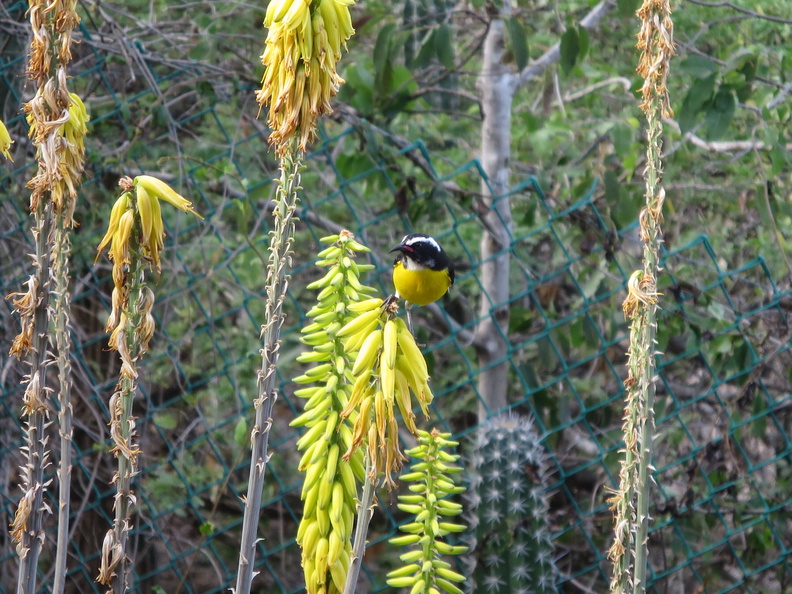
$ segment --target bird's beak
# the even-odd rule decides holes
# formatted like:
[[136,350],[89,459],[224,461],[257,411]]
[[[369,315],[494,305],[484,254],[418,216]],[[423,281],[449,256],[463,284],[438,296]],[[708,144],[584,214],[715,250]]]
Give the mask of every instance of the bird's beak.
[[391,249],[389,252],[390,253],[398,251],[403,252],[412,252],[413,250],[412,248],[402,243],[400,243],[400,244]]

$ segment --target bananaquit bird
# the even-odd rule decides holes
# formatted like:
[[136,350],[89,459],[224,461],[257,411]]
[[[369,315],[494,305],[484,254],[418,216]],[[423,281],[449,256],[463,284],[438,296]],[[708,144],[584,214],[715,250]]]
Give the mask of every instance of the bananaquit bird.
[[390,252],[399,252],[394,262],[393,281],[396,291],[395,298],[402,297],[406,302],[408,323],[411,331],[410,307],[414,305],[425,306],[443,297],[454,283],[455,275],[451,260],[436,240],[427,234],[414,233],[404,237],[399,245],[393,248]]

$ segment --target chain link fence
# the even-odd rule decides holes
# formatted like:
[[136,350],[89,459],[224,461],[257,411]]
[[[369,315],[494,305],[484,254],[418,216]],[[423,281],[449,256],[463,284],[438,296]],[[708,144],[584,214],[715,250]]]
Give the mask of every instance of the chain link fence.
[[[68,592],[102,592],[95,583],[103,535],[112,521],[114,459],[110,451],[107,404],[120,369],[117,354],[108,351],[104,330],[112,284],[108,261],[93,262],[120,176],[144,172],[162,177],[195,202],[205,221],[165,212],[168,237],[161,278],[155,282],[157,333],[145,362],[135,411],[142,453],[135,489],[138,500],[133,533],[134,592],[205,593],[226,591],[233,585],[248,469],[248,437],[259,357],[270,197],[276,166],[252,100],[252,86],[190,56],[157,52],[150,32],[131,44],[118,35],[100,9],[84,23],[71,83],[92,114],[85,180],[77,207],[72,286],[75,434]],[[656,447],[650,547],[650,592],[792,592],[792,398],[790,394],[790,285],[757,248],[754,259],[736,264],[702,233],[671,244],[664,255],[660,322]],[[606,592],[610,566],[605,556],[612,528],[606,498],[617,482],[627,328],[620,309],[626,280],[641,260],[636,224],[614,224],[605,190],[588,180],[564,198],[544,193],[539,180],[515,173],[509,195],[516,222],[508,249],[512,258],[508,362],[510,411],[534,417],[548,457],[550,520],[562,592]],[[326,122],[321,141],[307,160],[280,367],[280,395],[276,406],[260,526],[255,587],[259,593],[300,593],[302,580],[295,535],[301,509],[296,433],[288,424],[302,410],[288,379],[299,373],[299,330],[315,296],[304,287],[322,273],[313,264],[319,237],[347,227],[372,249],[369,283],[390,291],[388,250],[408,231],[428,231],[440,240],[457,265],[457,282],[443,306],[415,310],[437,397],[425,426],[453,432],[465,454],[477,429],[477,358],[469,337],[478,322],[482,284],[477,246],[483,230],[479,216],[482,170],[478,162],[453,163],[439,147],[407,142],[349,116]],[[18,291],[29,272],[31,242],[25,185],[35,165],[19,106],[32,92],[24,79],[25,3],[4,8],[3,30],[14,34],[0,51],[0,108],[15,141],[14,159],[0,170],[0,293]],[[0,342],[0,524],[10,525],[19,495],[16,483],[23,436],[20,421],[22,365],[6,356],[18,328],[9,301],[2,300]],[[384,574],[398,563],[397,553],[385,543],[405,516],[396,508],[396,493],[381,492],[371,530],[361,591],[385,592]],[[6,530],[0,531],[0,593],[15,591],[16,553]],[[39,581],[41,593],[51,588],[55,522],[50,516]]]

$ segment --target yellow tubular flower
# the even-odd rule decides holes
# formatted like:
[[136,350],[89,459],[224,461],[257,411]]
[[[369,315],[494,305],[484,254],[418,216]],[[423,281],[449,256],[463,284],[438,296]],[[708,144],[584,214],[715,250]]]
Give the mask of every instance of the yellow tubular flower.
[[151,238],[153,226],[153,209],[152,202],[156,201],[146,190],[142,184],[138,184],[136,188],[136,194],[138,210],[141,226],[141,242],[143,246],[148,246]]
[[69,144],[73,146],[78,147],[84,152],[83,139],[87,132],[87,125],[89,119],[85,105],[76,93],[70,93],[69,121],[64,124],[62,128],[62,132]]
[[341,56],[341,49],[354,31],[349,10],[353,0],[271,0],[263,23],[269,30],[261,60],[265,68],[261,90],[256,93],[256,98],[261,107],[269,107],[268,124],[272,131],[269,142],[280,151],[284,150],[290,139],[299,135],[299,147],[302,151],[315,136],[317,118],[332,111],[330,99],[336,95],[343,80],[336,71],[336,64]]
[[112,238],[110,253],[110,257],[114,262],[114,266],[119,266],[130,263],[130,258],[129,245],[134,223],[134,214],[132,210],[127,210],[121,217],[119,222],[117,231]]
[[129,193],[125,192],[118,198],[111,211],[110,219],[109,223],[108,230],[98,246],[96,261],[98,261],[99,257],[104,249],[109,245],[117,231],[121,217],[126,211],[130,205],[130,197]]
[[11,145],[14,141],[12,140],[4,123],[0,119],[0,151],[8,160],[13,161],[13,160],[9,151]]
[[164,247],[164,239],[165,233],[164,228],[164,224],[161,213],[161,206],[159,200],[153,199],[151,202],[152,229],[149,244],[150,253],[155,269],[160,273],[160,254]]
[[202,219],[204,218],[194,210],[191,202],[176,192],[166,183],[154,177],[146,175],[139,175],[134,180],[135,186],[141,186],[154,198],[166,201],[182,211],[192,213]]
[[[164,224],[161,213],[160,200],[164,200],[182,210],[199,216],[192,207],[192,203],[160,180],[150,176],[139,176],[133,180],[127,176],[118,183],[124,191],[115,203],[111,211],[108,229],[98,247],[97,258],[110,245],[110,257],[113,262],[113,276],[115,287],[113,294],[113,307],[107,326],[108,333],[118,328],[124,311],[129,305],[129,289],[126,285],[128,272],[132,267],[132,258],[141,258],[160,273],[160,255],[164,245]],[[144,319],[141,335],[147,342],[153,329],[153,320]],[[116,344],[118,340],[111,340],[111,347]],[[134,200],[131,192],[135,189]]]

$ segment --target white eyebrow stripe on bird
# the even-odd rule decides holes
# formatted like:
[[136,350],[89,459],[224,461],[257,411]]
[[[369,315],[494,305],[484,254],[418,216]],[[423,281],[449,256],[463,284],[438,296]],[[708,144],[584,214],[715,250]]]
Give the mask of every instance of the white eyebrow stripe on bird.
[[427,243],[431,245],[439,252],[441,248],[438,243],[434,238],[430,237],[425,237],[421,236],[412,238],[408,240],[407,239],[408,236],[406,236],[403,241],[404,245],[412,246],[414,244],[423,242]]

